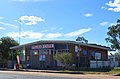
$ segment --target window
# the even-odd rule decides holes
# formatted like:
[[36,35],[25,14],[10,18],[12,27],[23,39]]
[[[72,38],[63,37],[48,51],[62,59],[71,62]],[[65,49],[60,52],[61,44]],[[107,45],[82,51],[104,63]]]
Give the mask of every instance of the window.
[[43,50],[43,54],[48,54],[49,50]]
[[83,50],[82,53],[85,57],[88,53],[87,50]]
[[101,59],[101,53],[97,52],[95,54],[95,59]]
[[33,52],[33,55],[38,55],[39,54],[38,50],[33,50],[32,54]]
[[62,52],[66,52],[66,50],[62,50]]
[[45,55],[39,55],[39,61],[45,61]]
[[91,55],[94,56],[95,56],[95,51],[92,51]]
[[92,51],[91,54],[91,60],[95,60],[95,51]]
[[60,50],[58,50],[58,52],[63,52]]
[[69,52],[69,50],[66,50],[66,52]]

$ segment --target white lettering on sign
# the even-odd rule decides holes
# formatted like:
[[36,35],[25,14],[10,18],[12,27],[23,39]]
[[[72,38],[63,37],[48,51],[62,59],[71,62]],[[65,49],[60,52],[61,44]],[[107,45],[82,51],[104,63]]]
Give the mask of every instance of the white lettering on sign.
[[54,48],[54,44],[45,44],[41,45],[35,45],[30,48],[34,49],[38,49],[47,48]]

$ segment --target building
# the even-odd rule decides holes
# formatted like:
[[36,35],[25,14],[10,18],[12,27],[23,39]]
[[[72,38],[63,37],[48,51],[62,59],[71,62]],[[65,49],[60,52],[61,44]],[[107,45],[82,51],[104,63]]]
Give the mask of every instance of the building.
[[[35,42],[22,45],[12,47],[9,49],[14,50],[20,50],[21,54],[20,52],[20,58],[21,64],[26,65],[30,65],[31,68],[39,69],[54,68],[58,68],[56,67],[60,66],[60,62],[59,62],[54,59],[54,55],[57,53],[61,52],[72,53],[72,57],[73,65],[74,63],[76,67],[80,67],[89,68],[91,67],[91,61],[108,61],[108,52],[109,48],[107,47],[95,44],[87,44],[74,41],[66,41],[58,40],[60,41],[56,40],[58,41],[52,40],[53,41],[49,40],[42,40],[44,41],[39,41]],[[12,51],[12,55],[14,52]]]

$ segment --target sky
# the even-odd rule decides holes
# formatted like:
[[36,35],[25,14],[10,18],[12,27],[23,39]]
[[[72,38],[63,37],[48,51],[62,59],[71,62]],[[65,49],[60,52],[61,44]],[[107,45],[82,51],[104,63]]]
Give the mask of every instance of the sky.
[[116,24],[117,19],[120,19],[120,0],[1,0],[0,3],[0,38],[8,36],[13,38],[17,41],[19,42],[19,34],[20,36],[20,44],[24,44],[37,41],[44,40],[68,40],[75,41],[78,36],[82,37],[82,36],[87,39],[89,43],[94,43],[103,45],[107,46],[109,45],[105,40],[105,39],[107,36],[108,27],[112,25]]

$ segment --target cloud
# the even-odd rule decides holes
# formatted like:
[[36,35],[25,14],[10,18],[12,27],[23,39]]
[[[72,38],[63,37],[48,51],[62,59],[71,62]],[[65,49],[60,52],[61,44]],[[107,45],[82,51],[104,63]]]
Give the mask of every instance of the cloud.
[[[35,32],[31,31],[27,31],[25,32],[21,32],[20,34],[20,38],[27,39],[38,39],[42,38],[44,34],[42,33]],[[19,33],[17,32],[18,33],[14,32],[10,32],[12,33],[7,33],[7,36],[14,38],[18,38],[19,37]]]
[[[21,32],[20,34],[20,38],[25,39],[49,39],[62,38],[69,38],[73,37],[78,36],[81,34],[91,31],[91,28],[86,28],[88,29],[80,29],[76,31],[65,34],[66,33],[62,33],[56,32],[58,33],[54,32],[56,33],[47,33],[37,32],[29,31]],[[6,35],[13,38],[18,38],[19,37],[19,33],[17,32],[9,32],[11,33],[7,33]]]
[[34,25],[38,23],[39,22],[41,22],[45,20],[40,17],[34,16],[22,16],[19,18],[23,24],[28,25]]
[[80,35],[87,32],[91,31],[91,28],[86,28],[88,29],[80,29],[76,31],[68,33],[63,36],[67,37],[72,37]]
[[117,23],[109,23],[109,26],[117,25]]
[[5,35],[13,38],[15,38],[19,37],[19,33],[13,32],[9,32],[11,33],[8,33]]
[[101,22],[100,25],[103,26],[108,26],[110,24],[107,22]]
[[61,27],[54,27],[50,28],[50,31],[60,30],[64,29]]
[[120,0],[114,0],[114,2],[110,1],[104,5],[107,5],[109,7],[107,9],[111,11],[118,12],[120,12]]
[[101,9],[107,10],[107,7],[103,6],[102,5]]
[[40,32],[48,32],[50,30],[45,29],[47,30],[43,30]]
[[45,37],[43,38],[58,38],[62,37],[67,38],[65,37],[69,38],[81,35],[81,34],[91,31],[91,28],[86,28],[88,29],[80,29],[76,31],[68,33],[64,34],[66,33],[49,33],[45,34]]
[[89,17],[94,15],[90,13],[89,13],[84,14],[85,17]]
[[5,28],[1,27],[0,26],[0,30],[5,30]]
[[40,32],[52,32],[57,30],[58,31],[63,30],[63,27],[51,27],[50,29],[46,29]]
[[116,23],[112,23],[106,22],[102,22],[98,25],[105,26],[110,26],[118,24]]
[[58,38],[63,36],[62,33],[50,33],[46,34],[45,38]]
[[0,22],[0,24],[7,26],[14,28],[18,28],[19,27],[13,24],[2,22]]
[[3,17],[0,17],[0,19],[3,19]]
[[14,0],[12,1],[23,2],[44,2],[49,0]]

